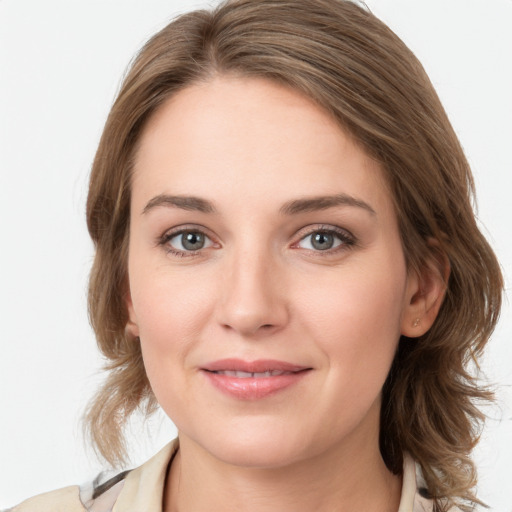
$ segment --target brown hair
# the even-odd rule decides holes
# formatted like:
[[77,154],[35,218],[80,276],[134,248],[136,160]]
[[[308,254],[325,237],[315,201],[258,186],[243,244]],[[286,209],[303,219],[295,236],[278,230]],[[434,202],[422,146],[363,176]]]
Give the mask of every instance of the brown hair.
[[182,15],[150,39],[133,62],[107,120],[92,169],[87,207],[88,228],[96,248],[89,289],[90,318],[101,350],[108,360],[108,378],[90,405],[86,419],[93,441],[103,456],[114,465],[124,459],[123,425],[131,413],[143,403],[148,414],[157,406],[145,373],[139,343],[125,334],[127,312],[125,304],[131,173],[138,140],[147,120],[166,99],[188,85],[221,74],[263,77],[302,92],[331,114],[384,169],[394,197],[404,251],[410,269],[422,269],[435,250],[449,259],[451,270],[446,297],[433,327],[423,336],[414,340],[402,338],[383,392],[381,419],[381,452],[389,469],[400,474],[405,450],[422,466],[429,492],[440,511],[452,502],[468,508],[478,501],[472,492],[477,476],[469,454],[476,443],[483,416],[475,402],[491,397],[470,372],[495,326],[501,305],[502,279],[496,257],[478,229],[472,209],[473,183],[468,163],[436,93],[417,58],[391,30],[367,10],[348,0],[227,0],[211,11],[201,10]]

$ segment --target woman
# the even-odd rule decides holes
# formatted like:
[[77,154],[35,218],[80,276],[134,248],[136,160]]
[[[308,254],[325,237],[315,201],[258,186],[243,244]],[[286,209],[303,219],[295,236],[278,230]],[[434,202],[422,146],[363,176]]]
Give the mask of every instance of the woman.
[[70,510],[254,510],[377,510],[402,511],[471,509],[476,475],[470,457],[482,417],[473,400],[489,398],[468,373],[467,364],[482,352],[499,314],[502,282],[496,258],[477,228],[471,207],[472,181],[467,162],[436,95],[421,66],[400,40],[371,14],[351,2],[327,0],[286,2],[228,1],[209,13],[203,11],[181,16],[153,38],[136,58],[109,116],[93,167],[87,209],[89,230],[96,247],[89,297],[91,316],[101,350],[110,361],[110,377],[91,405],[88,420],[93,440],[105,459],[115,464],[123,460],[122,423],[142,403],[149,413],[158,403],[178,426],[179,438],[141,468],[80,490],[74,487],[29,500],[14,511],[60,506]]

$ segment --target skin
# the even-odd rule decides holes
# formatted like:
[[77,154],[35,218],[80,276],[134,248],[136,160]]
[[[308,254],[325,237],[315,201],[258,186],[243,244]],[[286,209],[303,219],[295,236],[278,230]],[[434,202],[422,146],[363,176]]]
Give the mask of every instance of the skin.
[[[397,511],[402,481],[386,469],[378,448],[381,391],[401,334],[413,337],[423,334],[434,321],[443,293],[442,279],[434,272],[408,273],[393,205],[381,168],[323,111],[300,93],[261,79],[219,77],[191,86],[177,93],[156,112],[142,134],[133,177],[129,255],[128,330],[140,339],[145,366],[155,397],[179,429],[180,450],[168,473],[164,511],[325,511],[342,510]],[[218,390],[201,369],[208,362],[227,358],[247,360],[273,359],[311,368],[295,385],[258,400],[237,399]],[[289,203],[323,196],[343,197],[343,201],[329,207],[291,208]],[[186,251],[181,233],[204,233],[205,246],[198,251]],[[332,235],[333,247],[325,250],[311,244],[321,231]],[[202,198],[216,211],[206,211],[203,203],[171,199],[167,196]]]

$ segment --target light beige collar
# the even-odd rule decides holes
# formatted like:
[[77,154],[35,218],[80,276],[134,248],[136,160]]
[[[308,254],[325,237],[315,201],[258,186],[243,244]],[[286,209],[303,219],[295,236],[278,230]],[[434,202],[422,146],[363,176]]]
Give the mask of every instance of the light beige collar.
[[164,493],[164,488],[167,469],[178,449],[178,439],[175,439],[144,464],[130,472],[125,479],[123,488],[113,508],[113,512],[162,512],[162,504]]
[[404,466],[401,498],[398,512],[414,512],[414,503],[417,492],[416,473],[416,468],[415,463],[409,454],[404,454]]

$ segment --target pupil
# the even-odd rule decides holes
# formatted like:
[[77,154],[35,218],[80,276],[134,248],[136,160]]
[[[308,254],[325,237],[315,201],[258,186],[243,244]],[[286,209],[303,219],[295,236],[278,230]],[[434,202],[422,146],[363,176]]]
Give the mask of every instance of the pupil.
[[204,244],[204,237],[199,233],[187,233],[182,236],[182,244],[185,249],[190,250],[197,250],[202,248]]
[[332,248],[334,242],[333,235],[326,233],[316,233],[313,237],[312,244],[315,249],[322,250],[326,250]]

